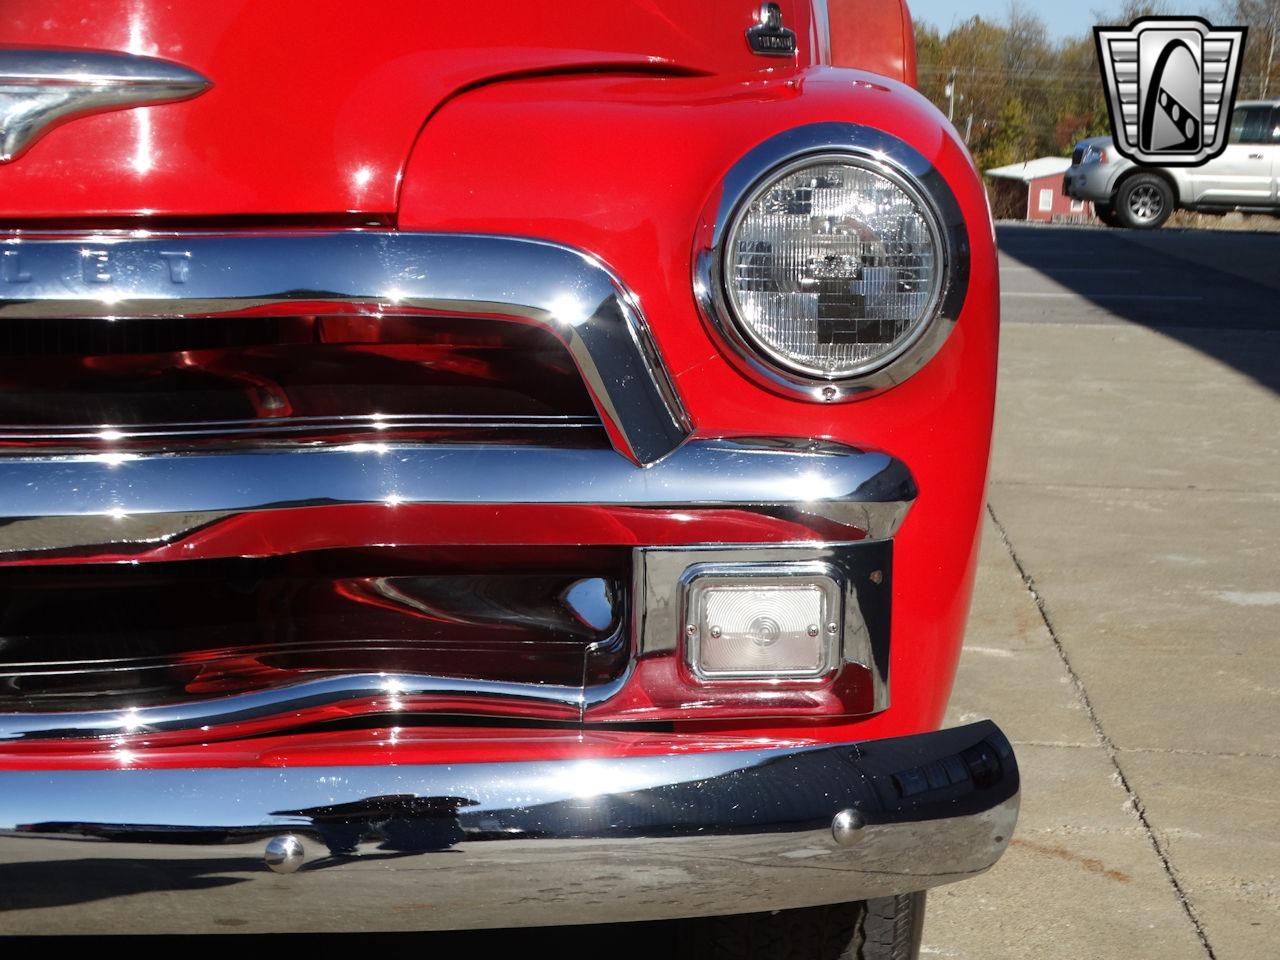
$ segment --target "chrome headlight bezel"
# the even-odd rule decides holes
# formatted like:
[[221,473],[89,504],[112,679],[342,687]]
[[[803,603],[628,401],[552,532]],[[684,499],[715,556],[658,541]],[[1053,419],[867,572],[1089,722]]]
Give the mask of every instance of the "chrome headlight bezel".
[[[694,292],[706,320],[732,361],[755,380],[780,393],[817,402],[840,402],[890,388],[913,374],[937,352],[957,320],[969,282],[969,242],[964,220],[955,197],[936,169],[916,149],[884,132],[856,124],[822,123],[794,128],[763,142],[740,159],[730,170],[706,214],[694,259]],[[848,372],[833,377],[780,356],[740,317],[732,291],[726,282],[725,261],[741,221],[753,201],[783,177],[810,163],[841,162],[863,167],[887,179],[904,192],[921,211],[936,242],[939,266],[937,283],[924,315],[893,348]]]

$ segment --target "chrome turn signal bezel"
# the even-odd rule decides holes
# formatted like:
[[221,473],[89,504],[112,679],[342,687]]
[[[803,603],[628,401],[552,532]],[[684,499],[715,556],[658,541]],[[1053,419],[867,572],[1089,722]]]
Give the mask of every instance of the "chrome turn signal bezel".
[[[788,396],[823,403],[847,401],[880,392],[908,379],[938,352],[959,317],[969,283],[969,243],[966,225],[955,196],[935,167],[912,146],[882,131],[856,124],[831,122],[799,126],[764,141],[733,165],[705,214],[694,254],[694,293],[706,323],[728,357],[740,370],[765,387]],[[796,368],[763,345],[737,313],[725,276],[725,261],[735,231],[750,203],[773,183],[807,163],[834,161],[861,166],[889,179],[917,202],[935,232],[940,252],[940,282],[927,314],[903,341],[882,356],[861,366],[855,373],[834,378]]]

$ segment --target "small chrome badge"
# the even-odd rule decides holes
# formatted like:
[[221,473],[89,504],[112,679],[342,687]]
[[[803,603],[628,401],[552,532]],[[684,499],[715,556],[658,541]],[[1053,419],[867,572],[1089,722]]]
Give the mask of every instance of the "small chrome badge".
[[776,3],[763,3],[759,11],[758,22],[746,31],[748,43],[753,52],[760,55],[788,57],[795,55],[797,47],[796,35],[794,31],[783,26],[781,7]]
[[54,49],[0,48],[0,164],[13,161],[54,125],[82,116],[111,110],[183,100],[202,94],[212,83],[188,68],[168,61],[114,52]]

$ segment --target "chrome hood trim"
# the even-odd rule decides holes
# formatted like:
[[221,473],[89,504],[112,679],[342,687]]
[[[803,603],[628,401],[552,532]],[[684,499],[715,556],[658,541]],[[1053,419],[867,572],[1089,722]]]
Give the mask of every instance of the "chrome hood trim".
[[212,86],[210,81],[196,72],[173,62],[125,53],[63,49],[0,48],[0,163],[12,162],[53,126],[82,116],[117,109],[184,100],[199,95]]

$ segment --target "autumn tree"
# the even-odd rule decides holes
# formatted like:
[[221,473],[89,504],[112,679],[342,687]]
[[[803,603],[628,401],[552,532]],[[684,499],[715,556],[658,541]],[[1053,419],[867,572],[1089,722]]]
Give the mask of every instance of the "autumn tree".
[[[1109,132],[1109,120],[1092,32],[1052,42],[1042,18],[1016,0],[1000,21],[973,17],[958,23],[945,33],[926,23],[916,23],[920,90],[946,112],[950,99],[954,104],[953,121],[966,140],[981,170],[1045,155],[1068,155],[1079,140]],[[1245,24],[1250,30],[1241,69],[1240,97],[1280,97],[1280,0],[1223,0],[1213,21],[1224,25]],[[1164,0],[1128,0],[1108,22],[1120,26],[1144,16],[1174,13]],[[945,90],[954,77],[953,96],[949,99]]]

